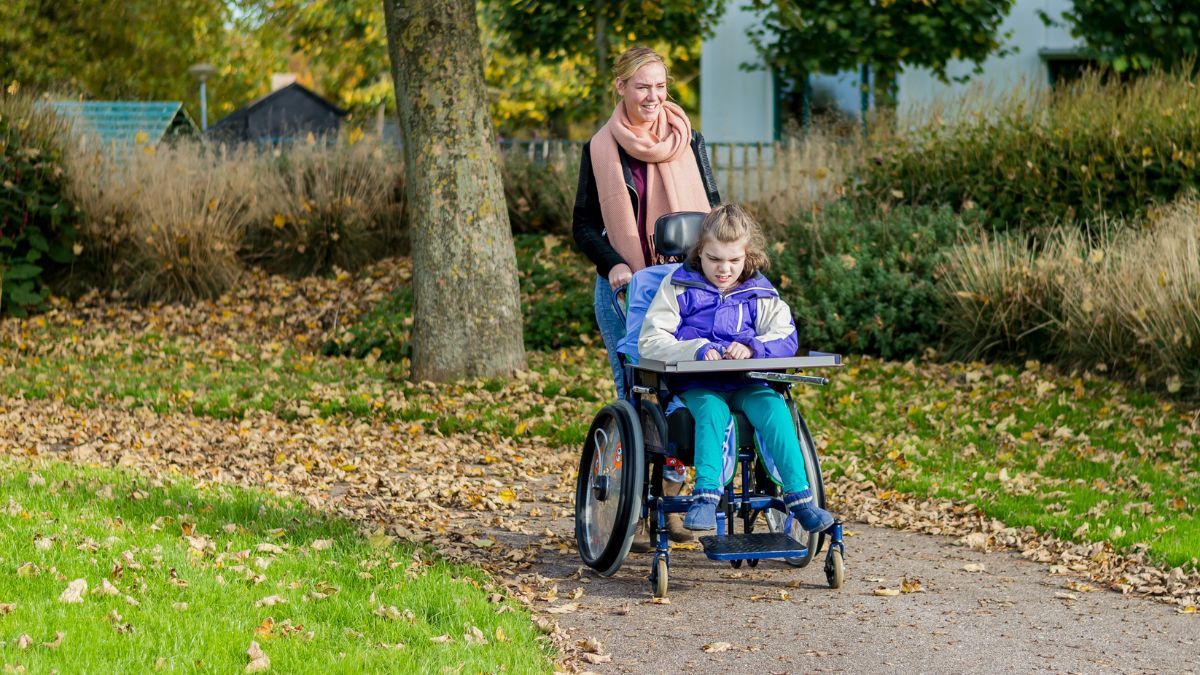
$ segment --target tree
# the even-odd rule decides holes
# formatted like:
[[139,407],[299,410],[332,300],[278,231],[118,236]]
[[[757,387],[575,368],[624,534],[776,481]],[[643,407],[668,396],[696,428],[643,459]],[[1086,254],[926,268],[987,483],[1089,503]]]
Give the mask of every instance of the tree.
[[1015,0],[803,0],[751,0],[750,6],[763,13],[763,27],[752,32],[751,37],[768,67],[792,82],[801,82],[811,73],[834,73],[866,66],[875,71],[876,100],[887,108],[895,104],[895,77],[903,66],[928,67],[941,81],[948,81],[947,66],[951,60],[966,60],[975,63],[974,73],[981,73],[983,60],[994,53],[1003,55],[997,35],[998,28]]
[[595,113],[603,110],[604,93],[608,91],[611,59],[632,44],[663,44],[669,49],[695,44],[712,30],[724,10],[726,0],[671,0],[632,2],[620,0],[508,0],[488,4],[486,9],[497,30],[505,35],[515,52],[554,62],[581,56],[593,68],[591,98],[587,106]]
[[498,157],[484,90],[482,55],[473,0],[383,0],[399,122],[404,140],[405,182],[412,246],[414,306],[412,378],[441,381],[506,374],[525,367],[516,259],[498,165]]
[[209,81],[209,92],[216,111],[229,112],[267,89],[270,65],[278,59],[270,45],[263,44],[231,0],[182,0],[166,3],[149,0],[79,0],[65,4],[40,0],[8,0],[0,3],[0,82],[17,81],[29,91],[51,91],[102,99],[181,100],[198,106],[198,85],[186,68],[201,61],[217,65],[217,75]]
[[[1185,62],[1195,63],[1200,51],[1200,6],[1193,0],[1073,0],[1073,6],[1062,15],[1073,37],[1081,38],[1118,72],[1145,69],[1156,65],[1171,68]],[[1043,21],[1049,25],[1061,25],[1044,12],[1039,12]]]

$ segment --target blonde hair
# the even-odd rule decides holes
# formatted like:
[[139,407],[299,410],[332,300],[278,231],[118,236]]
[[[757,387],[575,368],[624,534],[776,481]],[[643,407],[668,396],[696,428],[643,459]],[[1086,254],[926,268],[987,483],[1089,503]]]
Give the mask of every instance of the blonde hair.
[[758,272],[767,268],[769,264],[765,248],[765,237],[760,226],[743,207],[735,203],[720,205],[712,209],[703,220],[697,242],[689,251],[687,264],[694,269],[702,269],[700,258],[707,243],[714,241],[725,243],[744,242],[746,254],[744,268],[737,282],[742,283]]
[[616,81],[627,82],[644,66],[654,63],[662,65],[667,75],[668,83],[670,79],[670,73],[665,62],[661,56],[651,48],[640,46],[636,46],[628,49],[619,56],[614,64],[612,69],[614,77],[613,87],[614,105],[621,98],[616,89]]

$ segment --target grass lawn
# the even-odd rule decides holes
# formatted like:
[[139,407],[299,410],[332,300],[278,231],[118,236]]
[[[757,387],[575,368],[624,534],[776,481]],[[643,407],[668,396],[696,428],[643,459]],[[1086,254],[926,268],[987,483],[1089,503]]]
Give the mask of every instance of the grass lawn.
[[[251,662],[246,650],[256,641],[275,672],[497,672],[551,672],[552,661],[528,615],[507,601],[494,602],[486,577],[473,568],[440,562],[426,550],[392,543],[389,537],[362,537],[348,522],[316,513],[293,501],[259,492],[216,486],[199,489],[182,481],[161,485],[125,473],[59,464],[0,459],[0,493],[6,497],[0,520],[0,663],[37,672],[243,671]],[[69,602],[79,579],[88,590]]]
[[970,502],[1011,526],[1031,526],[1067,539],[1086,541],[1108,540],[1118,547],[1145,546],[1153,559],[1168,566],[1196,567],[1200,548],[1200,521],[1196,519],[1200,486],[1200,422],[1197,411],[1135,392],[1098,376],[1064,377],[1032,362],[1023,369],[981,364],[919,365],[853,359],[852,366],[832,376],[833,384],[826,390],[805,389],[801,396],[811,427],[827,441],[833,458],[823,466],[828,472],[870,479],[885,488]]

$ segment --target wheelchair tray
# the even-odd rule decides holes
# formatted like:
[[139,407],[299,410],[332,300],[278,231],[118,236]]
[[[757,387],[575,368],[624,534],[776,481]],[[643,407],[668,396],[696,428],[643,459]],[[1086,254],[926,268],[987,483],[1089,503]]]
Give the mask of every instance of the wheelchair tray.
[[709,361],[705,360],[685,361],[671,363],[645,358],[641,359],[635,367],[644,371],[660,373],[707,373],[797,369],[828,367],[839,367],[843,364],[841,355],[817,352],[810,352],[808,356],[779,358],[758,358]]

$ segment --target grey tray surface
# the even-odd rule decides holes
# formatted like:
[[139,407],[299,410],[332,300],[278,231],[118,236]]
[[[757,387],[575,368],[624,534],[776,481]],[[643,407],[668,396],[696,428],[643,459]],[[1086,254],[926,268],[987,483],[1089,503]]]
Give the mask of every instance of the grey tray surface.
[[721,372],[758,371],[815,368],[824,367],[837,367],[842,365],[841,355],[816,352],[810,352],[808,356],[798,356],[794,357],[705,361],[685,361],[670,363],[649,359],[641,359],[636,367],[646,371],[664,373],[698,373]]

